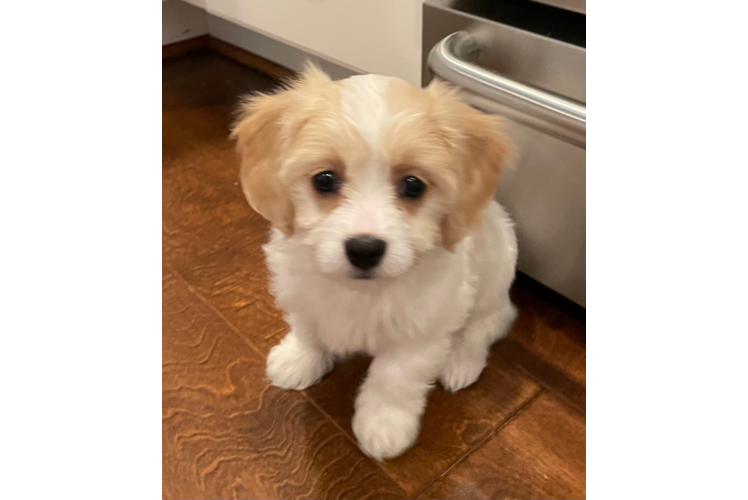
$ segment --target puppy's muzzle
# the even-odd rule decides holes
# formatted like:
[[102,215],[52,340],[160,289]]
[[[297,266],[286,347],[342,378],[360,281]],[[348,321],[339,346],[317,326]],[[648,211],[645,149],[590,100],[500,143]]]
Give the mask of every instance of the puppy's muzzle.
[[363,235],[350,238],[345,242],[345,247],[346,255],[350,263],[357,268],[363,270],[368,270],[378,265],[385,253],[387,244],[384,240],[368,235]]

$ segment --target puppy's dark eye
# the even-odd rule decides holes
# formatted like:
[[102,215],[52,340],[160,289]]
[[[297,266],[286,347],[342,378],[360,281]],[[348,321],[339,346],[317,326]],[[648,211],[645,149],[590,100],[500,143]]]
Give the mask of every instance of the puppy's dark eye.
[[411,199],[416,199],[423,195],[426,189],[425,183],[419,179],[413,176],[406,176],[400,183],[398,188],[400,196]]
[[331,171],[325,171],[315,175],[312,180],[314,188],[319,192],[323,194],[334,193],[338,191],[340,183],[339,179],[336,173]]

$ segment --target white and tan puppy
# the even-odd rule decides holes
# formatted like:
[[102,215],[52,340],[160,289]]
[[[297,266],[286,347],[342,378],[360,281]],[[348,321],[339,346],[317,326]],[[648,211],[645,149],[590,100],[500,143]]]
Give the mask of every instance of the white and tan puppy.
[[511,150],[498,118],[485,115],[464,104],[453,90],[436,81],[423,90],[395,78],[372,75],[358,76],[335,82],[311,66],[298,81],[277,94],[249,96],[232,133],[240,153],[242,187],[252,207],[274,225],[270,240],[264,247],[271,276],[271,289],[290,326],[289,334],[269,352],[266,374],[276,387],[302,390],[318,382],[332,368],[334,359],[357,351],[375,356],[356,400],[352,429],[363,451],[376,459],[396,457],[416,441],[429,390],[438,378],[446,390],[456,391],[476,382],[485,366],[489,345],[506,334],[517,313],[507,294],[514,276],[517,250],[514,231],[508,215],[493,199],[502,166]]

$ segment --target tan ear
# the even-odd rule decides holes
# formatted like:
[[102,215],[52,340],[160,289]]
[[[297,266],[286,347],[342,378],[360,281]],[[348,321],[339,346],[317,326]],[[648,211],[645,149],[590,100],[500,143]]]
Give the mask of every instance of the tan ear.
[[514,154],[513,146],[504,131],[503,120],[496,116],[484,114],[461,102],[452,117],[458,121],[452,125],[461,132],[463,136],[458,147],[458,155],[461,159],[458,166],[458,177],[457,198],[455,204],[442,223],[442,243],[445,248],[450,250],[481,223],[483,212],[494,197],[502,167]]
[[240,159],[240,178],[243,191],[252,208],[289,236],[293,230],[293,208],[288,194],[279,181],[279,173],[282,160],[281,119],[290,105],[287,92],[274,95],[258,95],[248,97],[242,105],[239,118],[232,131],[231,136],[237,142],[236,146]]
[[252,208],[287,235],[293,234],[294,209],[289,194],[280,177],[280,170],[291,139],[296,130],[295,121],[302,121],[304,104],[310,100],[305,98],[305,92],[314,93],[317,88],[330,83],[329,77],[313,65],[309,65],[298,80],[288,84],[286,89],[276,94],[261,94],[249,96],[244,100],[239,111],[239,117],[232,130],[231,137],[236,140],[241,163],[240,178],[243,191]]

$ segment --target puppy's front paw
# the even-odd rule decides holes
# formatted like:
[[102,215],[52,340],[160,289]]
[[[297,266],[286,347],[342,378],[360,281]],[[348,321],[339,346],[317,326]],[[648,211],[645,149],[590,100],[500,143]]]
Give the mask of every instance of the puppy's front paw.
[[331,357],[326,353],[317,349],[306,347],[300,344],[297,339],[286,337],[282,342],[271,349],[267,361],[266,374],[274,386],[285,389],[303,390],[317,383],[332,367],[333,363]]
[[460,350],[451,351],[448,356],[439,378],[442,385],[446,391],[455,392],[472,384],[477,381],[486,365],[486,357],[484,353],[476,354],[472,354],[466,351]]
[[352,423],[353,431],[363,452],[375,459],[380,461],[398,456],[410,448],[417,439],[420,427],[420,416],[401,408],[389,406],[385,404],[377,407],[361,408],[356,411]]

